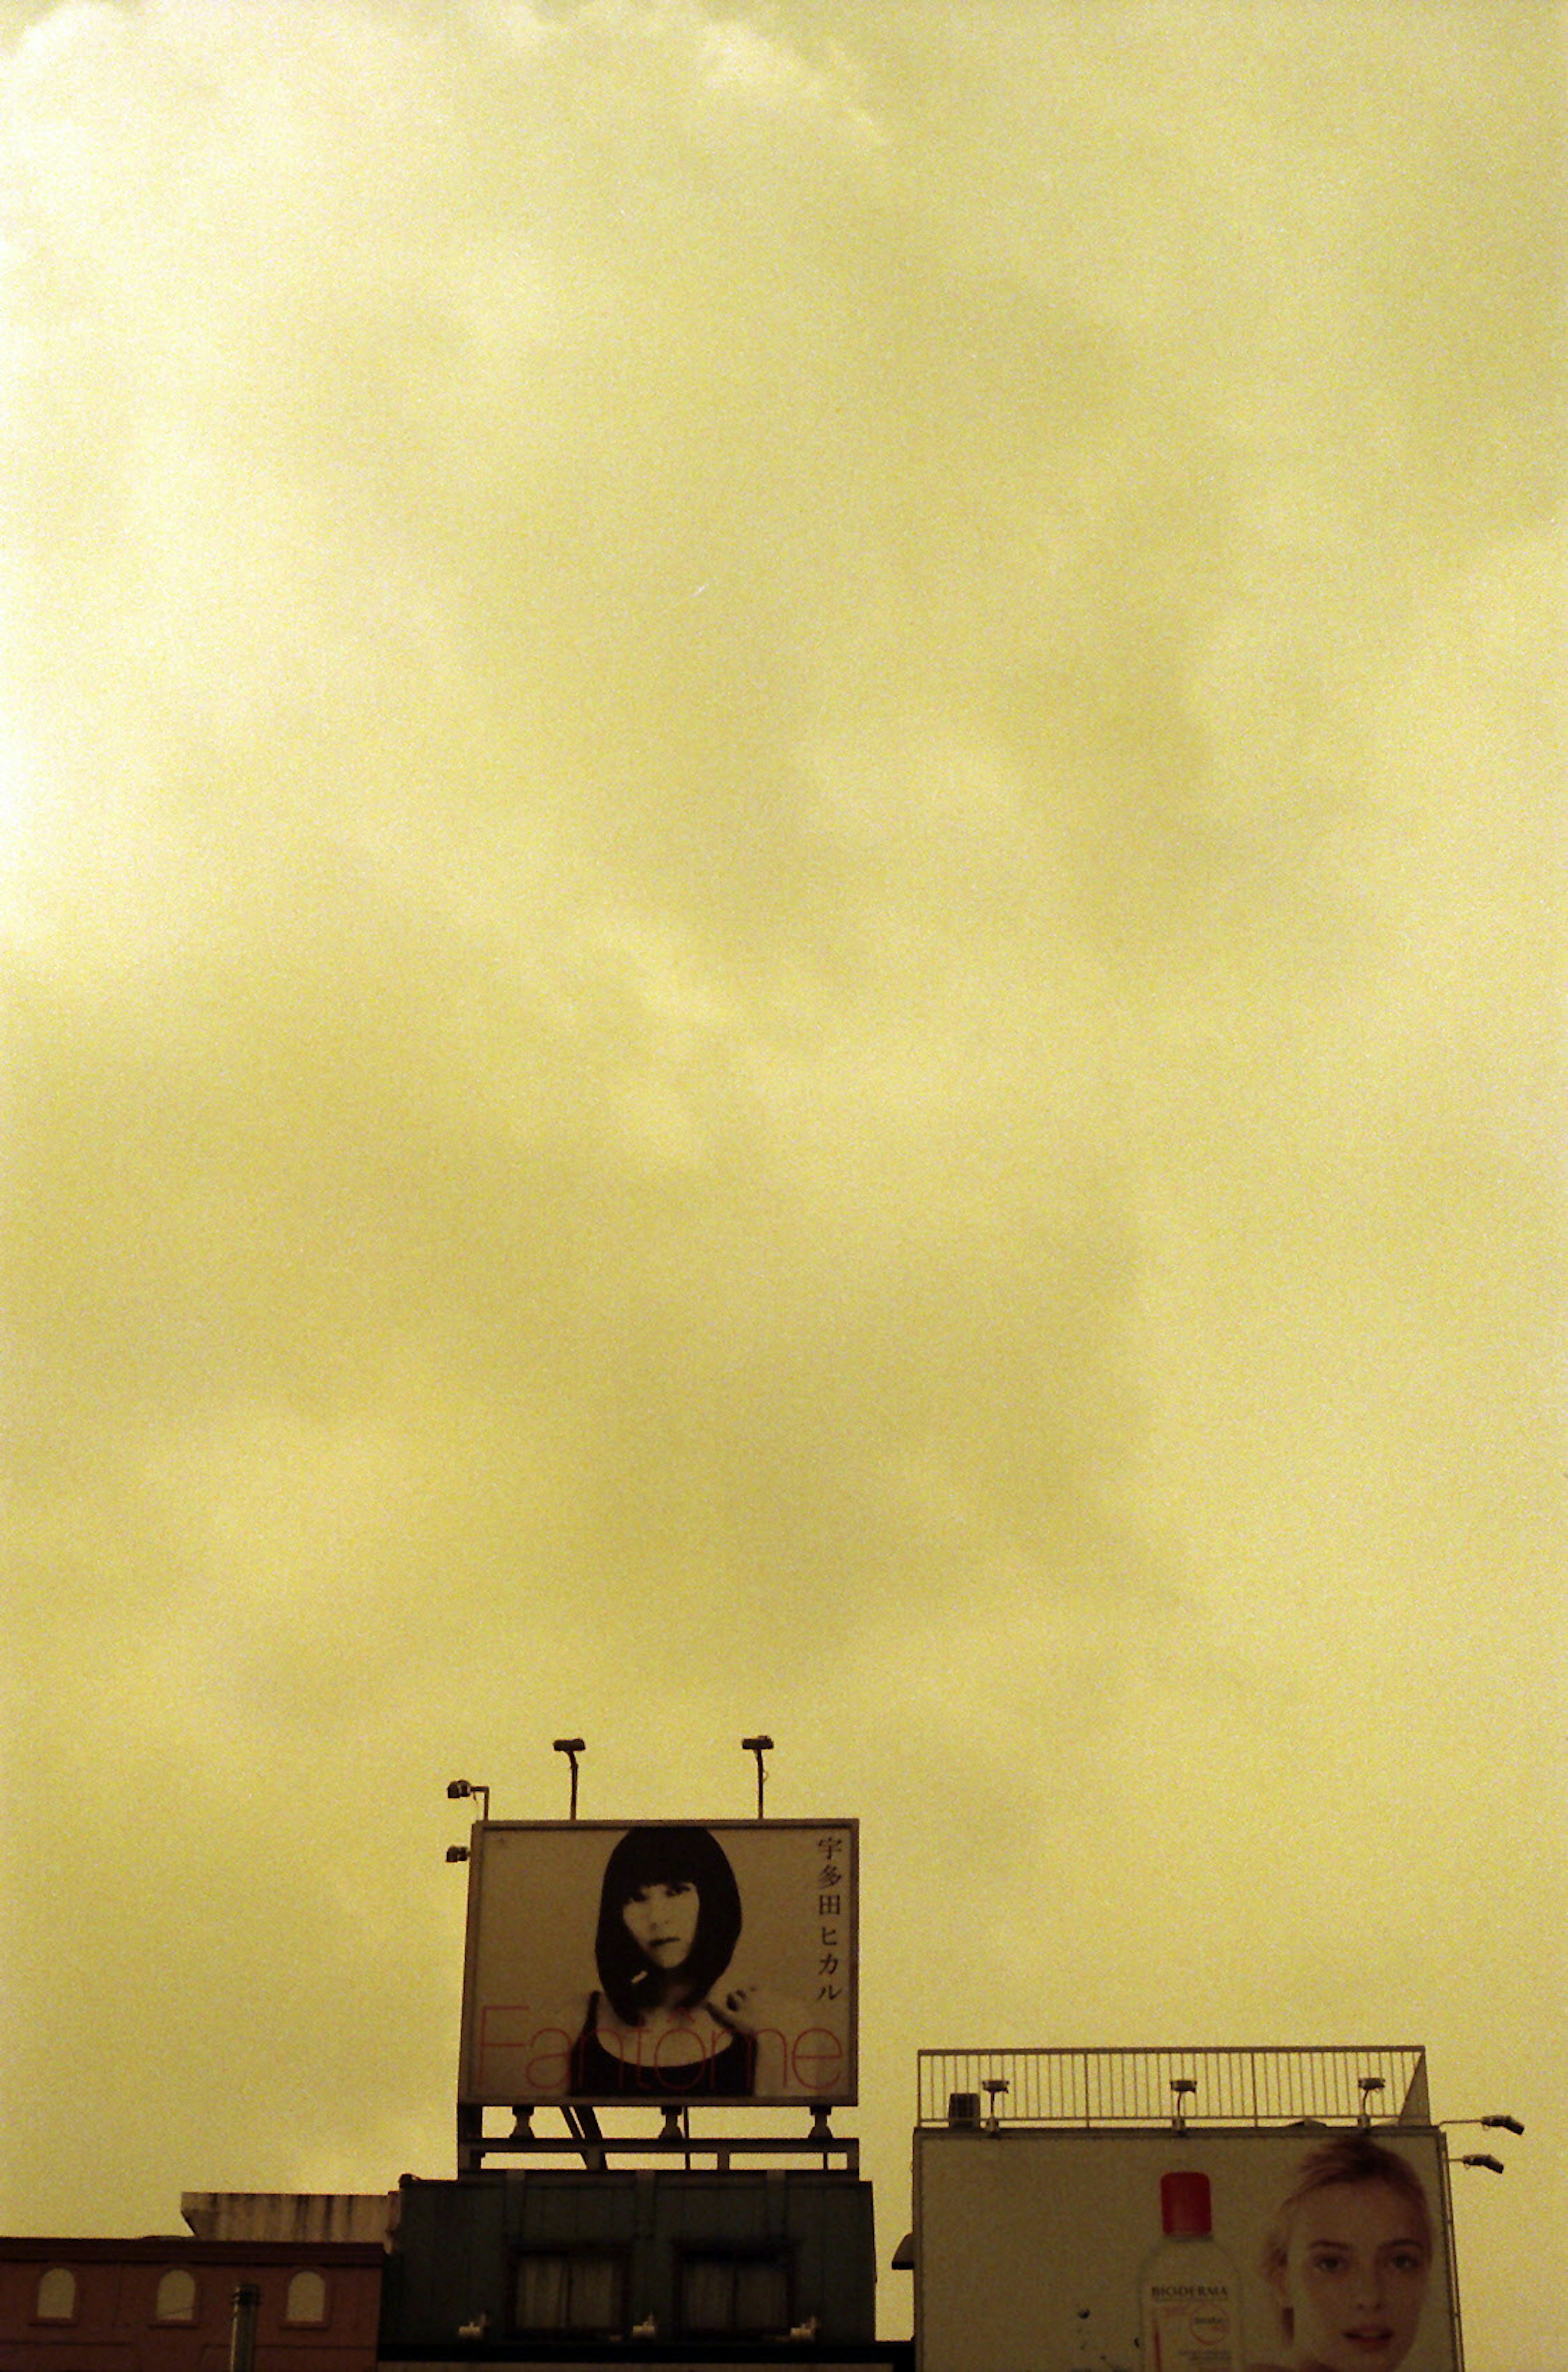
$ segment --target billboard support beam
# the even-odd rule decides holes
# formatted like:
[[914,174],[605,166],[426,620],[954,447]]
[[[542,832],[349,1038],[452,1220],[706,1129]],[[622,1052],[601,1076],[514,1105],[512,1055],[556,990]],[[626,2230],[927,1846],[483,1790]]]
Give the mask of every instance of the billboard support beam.
[[589,2172],[607,2171],[612,2157],[620,2162],[678,2158],[690,2172],[697,2160],[711,2162],[714,2171],[728,2172],[734,2157],[816,2159],[824,2172],[835,2170],[859,2178],[859,2137],[835,2135],[829,2127],[830,2106],[819,2102],[810,2106],[810,2127],[807,2134],[749,2134],[730,2128],[721,2134],[694,2134],[663,2117],[657,2134],[605,2134],[592,2110],[561,2103],[568,2134],[548,2138],[518,2126],[505,2135],[488,2136],[482,2133],[482,2110],[466,2103],[459,2108],[459,2176],[481,2173],[486,2160],[553,2160],[580,2157]]

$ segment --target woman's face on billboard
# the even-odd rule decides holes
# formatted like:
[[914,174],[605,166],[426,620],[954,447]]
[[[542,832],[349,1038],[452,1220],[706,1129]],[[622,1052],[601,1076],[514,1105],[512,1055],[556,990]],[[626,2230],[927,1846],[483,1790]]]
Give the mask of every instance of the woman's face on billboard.
[[1272,2277],[1282,2302],[1292,2310],[1292,2357],[1304,2372],[1390,2372],[1404,2360],[1415,2336],[1427,2285],[1431,2248],[1413,2203],[1385,2181],[1326,2185],[1303,2199],[1293,2218],[1286,2262]]
[[667,1971],[678,1970],[686,1962],[694,1942],[700,1913],[700,1898],[694,1882],[677,1878],[668,1882],[654,1881],[636,1889],[622,1906],[622,1919],[633,1938],[653,1968]]

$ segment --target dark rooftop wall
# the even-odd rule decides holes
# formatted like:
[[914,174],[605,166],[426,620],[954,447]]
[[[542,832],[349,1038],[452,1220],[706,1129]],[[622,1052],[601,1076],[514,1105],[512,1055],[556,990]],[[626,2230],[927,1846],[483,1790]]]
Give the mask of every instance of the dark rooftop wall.
[[816,2316],[822,2341],[870,2341],[875,2335],[875,2252],[871,2186],[853,2176],[811,2172],[694,2174],[656,2171],[594,2174],[556,2172],[486,2174],[449,2182],[414,2183],[403,2191],[383,2291],[383,2348],[446,2346],[463,2325],[485,2317],[487,2333],[500,2336],[511,2328],[515,2262],[522,2249],[598,2244],[627,2250],[635,2312],[655,2312],[662,2331],[674,2328],[678,2262],[680,2250],[778,2246],[787,2250],[793,2269],[794,2312],[801,2321]]

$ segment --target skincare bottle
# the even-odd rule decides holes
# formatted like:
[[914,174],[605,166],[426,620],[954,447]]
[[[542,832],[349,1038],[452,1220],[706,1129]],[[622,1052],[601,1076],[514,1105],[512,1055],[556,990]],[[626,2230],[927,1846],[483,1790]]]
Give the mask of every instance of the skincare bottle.
[[1145,2261],[1140,2276],[1141,2372],[1244,2372],[1240,2280],[1233,2262],[1213,2238],[1209,2178],[1200,2170],[1182,2170],[1164,2174],[1160,2187],[1164,2238]]

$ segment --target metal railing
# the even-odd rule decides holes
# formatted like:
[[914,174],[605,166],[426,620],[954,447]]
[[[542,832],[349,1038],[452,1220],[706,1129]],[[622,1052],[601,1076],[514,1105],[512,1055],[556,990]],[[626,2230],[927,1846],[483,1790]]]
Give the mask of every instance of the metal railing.
[[1312,2048],[1007,2049],[932,2050],[918,2052],[918,2123],[948,2123],[954,2097],[974,2102],[984,2122],[1087,2127],[1168,2124],[1178,2117],[1195,2126],[1263,2126],[1310,2118],[1330,2122],[1369,2116],[1379,2122],[1430,2123],[1424,2048],[1418,2046],[1330,2046]]

